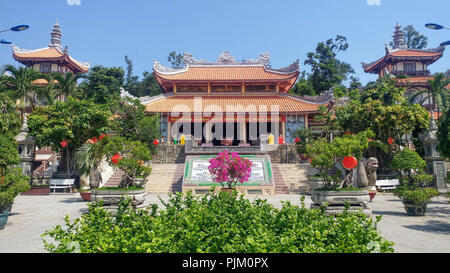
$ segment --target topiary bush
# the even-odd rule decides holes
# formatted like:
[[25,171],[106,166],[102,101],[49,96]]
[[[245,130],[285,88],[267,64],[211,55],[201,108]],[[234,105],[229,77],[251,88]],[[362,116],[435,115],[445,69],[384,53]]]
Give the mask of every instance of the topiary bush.
[[90,205],[90,213],[71,222],[68,215],[65,219],[65,227],[57,226],[52,230],[47,231],[41,236],[49,236],[54,239],[54,243],[44,242],[45,249],[53,253],[81,252],[86,253],[96,252],[119,253],[125,252],[134,253],[140,252],[157,253],[267,253],[271,252],[282,253],[332,253],[393,252],[392,243],[381,237],[376,226],[381,217],[374,220],[361,213],[345,212],[337,216],[328,215],[321,209],[306,209],[302,199],[302,207],[285,202],[280,210],[260,199],[252,202],[242,196],[238,198],[236,191],[232,194],[224,193],[215,194],[211,193],[203,196],[194,196],[189,193],[172,195],[167,203],[161,201],[165,209],[160,209],[155,203],[146,210],[133,210],[130,206],[130,200],[123,200],[115,217],[103,209],[100,204]]

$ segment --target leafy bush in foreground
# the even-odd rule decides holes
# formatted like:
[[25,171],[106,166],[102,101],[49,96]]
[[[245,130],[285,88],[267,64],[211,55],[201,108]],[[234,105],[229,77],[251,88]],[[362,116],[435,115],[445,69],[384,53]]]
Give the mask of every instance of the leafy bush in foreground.
[[302,199],[301,207],[284,202],[281,209],[275,208],[264,200],[256,200],[252,202],[242,197],[221,192],[218,196],[212,193],[204,196],[197,196],[177,194],[171,197],[167,203],[163,203],[166,209],[160,209],[154,204],[146,210],[133,211],[129,206],[130,200],[123,200],[115,217],[112,216],[98,204],[91,205],[90,213],[71,222],[67,215],[65,219],[66,227],[57,226],[41,236],[49,235],[56,241],[56,245],[44,240],[45,248],[51,252],[111,252],[115,253],[132,252],[207,253],[235,253],[296,252],[301,253],[350,252],[354,253],[365,252],[393,252],[392,243],[382,238],[377,231],[376,224],[380,219],[374,221],[363,214],[346,212],[336,217],[327,215],[320,209],[306,209]]

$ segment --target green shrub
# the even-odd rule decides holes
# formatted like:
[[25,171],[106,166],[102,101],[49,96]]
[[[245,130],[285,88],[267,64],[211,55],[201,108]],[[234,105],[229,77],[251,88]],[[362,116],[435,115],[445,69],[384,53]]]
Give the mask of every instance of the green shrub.
[[280,210],[260,199],[252,202],[242,197],[238,198],[237,193],[231,194],[222,192],[217,195],[211,193],[204,196],[197,196],[178,194],[171,196],[168,202],[162,201],[166,209],[160,209],[154,204],[146,210],[134,210],[129,206],[130,199],[121,201],[117,214],[113,217],[98,204],[90,205],[90,213],[71,222],[68,215],[65,219],[66,227],[57,226],[52,230],[47,231],[41,236],[50,236],[56,243],[49,243],[44,240],[45,249],[53,253],[78,252],[88,253],[95,252],[118,253],[126,252],[133,253],[141,252],[158,253],[265,253],[272,252],[281,253],[292,252],[296,253],[393,252],[392,243],[381,237],[375,225],[381,218],[374,220],[361,213],[345,212],[335,217],[327,214],[321,209],[306,209],[302,199],[302,207],[285,202]]
[[394,195],[402,199],[404,203],[422,204],[426,204],[430,202],[432,197],[438,196],[440,194],[439,193],[436,189],[432,188],[420,188],[410,189],[409,187],[405,186],[399,186],[401,187],[397,187],[394,191]]
[[0,212],[2,211],[5,205],[13,203],[15,197],[21,193],[26,191],[30,189],[29,176],[22,174],[22,168],[13,168],[11,169],[6,169],[2,176],[0,178]]
[[404,149],[396,153],[393,159],[392,164],[392,168],[406,172],[409,174],[411,173],[411,170],[415,170],[420,173],[421,171],[422,173],[426,165],[426,161],[422,159],[418,153],[414,151],[407,148]]

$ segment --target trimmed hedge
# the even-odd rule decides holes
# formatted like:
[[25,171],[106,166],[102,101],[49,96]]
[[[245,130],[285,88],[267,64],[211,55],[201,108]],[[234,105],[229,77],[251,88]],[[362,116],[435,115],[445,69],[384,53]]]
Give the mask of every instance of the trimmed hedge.
[[54,253],[81,252],[136,253],[140,252],[159,253],[264,253],[272,252],[281,253],[332,253],[393,252],[393,244],[380,236],[375,224],[382,218],[378,216],[375,221],[361,213],[345,212],[338,216],[327,215],[322,209],[306,209],[302,199],[301,207],[284,202],[281,209],[275,208],[264,200],[259,199],[252,202],[235,194],[222,193],[216,194],[211,193],[204,196],[181,195],[181,193],[171,196],[167,203],[163,202],[165,208],[160,210],[155,203],[146,210],[133,210],[129,205],[131,200],[123,200],[115,217],[112,216],[98,204],[91,205],[89,213],[71,222],[67,215],[65,219],[66,227],[57,226],[52,230],[46,231],[42,236],[50,236],[55,240],[55,244],[44,241],[45,249]]

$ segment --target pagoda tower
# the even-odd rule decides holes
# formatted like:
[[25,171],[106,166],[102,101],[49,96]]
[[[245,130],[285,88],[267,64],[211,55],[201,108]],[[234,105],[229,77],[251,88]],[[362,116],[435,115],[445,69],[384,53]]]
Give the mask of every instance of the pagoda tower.
[[[429,88],[429,80],[433,79],[427,67],[432,64],[442,57],[445,49],[443,46],[429,49],[418,49],[408,48],[406,42],[404,33],[399,23],[397,22],[394,32],[393,39],[394,41],[392,49],[386,43],[385,48],[386,55],[381,58],[370,63],[361,63],[365,73],[379,74],[379,78],[389,75],[396,77],[397,85],[406,88],[405,96],[410,96],[418,91]],[[427,101],[422,105],[430,110],[432,109],[431,105],[429,105]]]
[[[50,33],[51,38],[50,43],[47,47],[32,50],[19,48],[18,46],[12,44],[13,57],[15,60],[28,67],[32,67],[37,71],[44,73],[58,72],[64,74],[69,71],[75,74],[79,73],[86,74],[89,70],[90,64],[81,62],[70,56],[68,50],[68,45],[63,49],[61,42],[62,34],[60,25],[59,25],[58,20],[54,25]],[[43,85],[47,84],[46,79],[39,79],[34,82],[34,84]]]

